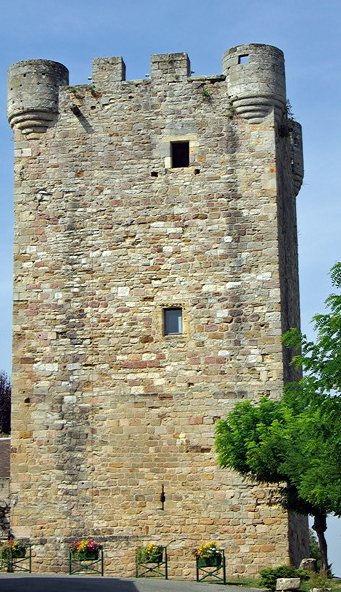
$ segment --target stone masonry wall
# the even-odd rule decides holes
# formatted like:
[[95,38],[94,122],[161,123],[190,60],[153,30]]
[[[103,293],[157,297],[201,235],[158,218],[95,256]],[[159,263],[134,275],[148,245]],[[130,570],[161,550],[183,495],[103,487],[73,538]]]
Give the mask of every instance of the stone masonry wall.
[[[20,105],[13,90],[9,112],[15,135],[15,245],[12,454],[11,496],[14,500],[11,528],[17,538],[28,537],[33,544],[35,571],[67,571],[67,544],[75,538],[93,536],[104,543],[106,574],[134,575],[134,551],[141,543],[153,541],[169,545],[169,576],[194,577],[193,547],[214,539],[225,549],[230,574],[255,574],[263,567],[298,561],[307,554],[307,524],[295,523],[276,504],[276,491],[244,482],[233,472],[218,469],[214,449],[214,423],[241,400],[280,396],[288,372],[280,340],[283,328],[298,320],[297,258],[295,229],[293,224],[295,191],[292,167],[290,135],[279,134],[279,126],[285,123],[285,96],[272,100],[254,85],[251,96],[233,107],[228,71],[250,67],[250,76],[259,77],[268,46],[235,47],[225,76],[189,77],[189,62],[186,53],[152,57],[151,80],[125,81],[122,58],[95,59],[92,85],[59,87],[58,105],[41,128],[39,106],[24,113],[32,88],[25,94],[19,74],[10,88],[21,89]],[[182,307],[183,333],[164,336],[163,309]],[[190,166],[172,168],[171,142],[189,142]],[[279,67],[281,89],[284,81],[282,53],[271,47],[271,73]],[[65,85],[66,72],[49,61],[48,66]],[[238,63],[238,55],[250,55],[250,66]],[[43,63],[39,65],[39,77],[44,75]]]

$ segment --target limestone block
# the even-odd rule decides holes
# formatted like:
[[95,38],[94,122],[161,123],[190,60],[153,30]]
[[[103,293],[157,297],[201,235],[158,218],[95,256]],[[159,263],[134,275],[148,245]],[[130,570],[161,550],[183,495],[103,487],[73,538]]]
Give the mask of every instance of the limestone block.
[[276,581],[276,590],[282,591],[291,590],[298,590],[300,587],[301,579],[299,578],[278,578]]

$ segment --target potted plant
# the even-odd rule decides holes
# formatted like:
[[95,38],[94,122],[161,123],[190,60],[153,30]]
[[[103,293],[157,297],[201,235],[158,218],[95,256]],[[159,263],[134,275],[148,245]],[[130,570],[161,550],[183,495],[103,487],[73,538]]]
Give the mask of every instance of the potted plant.
[[203,567],[207,567],[220,566],[222,561],[222,554],[217,545],[214,541],[210,541],[212,542],[205,543],[199,546],[194,552],[197,562],[198,568]]
[[153,543],[149,544],[138,548],[136,554],[136,560],[138,564],[149,563],[161,563],[163,556],[163,547],[159,545]]
[[83,539],[85,540],[76,541],[71,544],[69,548],[73,558],[79,560],[77,561],[97,560],[98,558],[100,546],[97,542],[92,539]]
[[13,558],[21,558],[25,557],[26,551],[26,544],[20,541],[9,540],[1,544],[0,549],[0,559],[5,560],[9,560]]

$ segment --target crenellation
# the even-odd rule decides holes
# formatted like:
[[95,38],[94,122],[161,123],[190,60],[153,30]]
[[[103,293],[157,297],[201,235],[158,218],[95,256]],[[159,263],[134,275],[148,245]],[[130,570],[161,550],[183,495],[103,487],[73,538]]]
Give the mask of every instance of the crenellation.
[[156,54],[151,56],[151,79],[154,80],[161,79],[161,81],[174,82],[185,80],[191,75],[190,62],[187,53],[173,53],[169,54]]
[[118,56],[119,57],[97,58],[93,59],[92,82],[94,86],[98,85],[102,88],[110,87],[113,83],[125,81],[126,79],[126,67],[122,57]]

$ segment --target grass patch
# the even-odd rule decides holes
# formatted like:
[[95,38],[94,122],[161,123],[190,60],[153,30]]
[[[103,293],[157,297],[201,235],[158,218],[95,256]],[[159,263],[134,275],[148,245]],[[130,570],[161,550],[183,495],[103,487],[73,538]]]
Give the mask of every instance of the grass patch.
[[[331,588],[333,591],[337,592],[337,591],[341,592],[341,580],[340,578],[336,578],[330,577],[332,578],[327,578],[325,587],[327,588]],[[300,589],[305,592],[308,592],[311,588],[320,587],[320,585],[315,585],[314,580],[312,582],[310,580],[302,582],[301,581],[301,585]]]
[[227,585],[232,585],[236,586],[254,588],[263,589],[265,588],[260,585],[260,578],[252,578],[242,577],[238,578],[234,577],[229,577],[228,573],[226,577],[227,581]]

